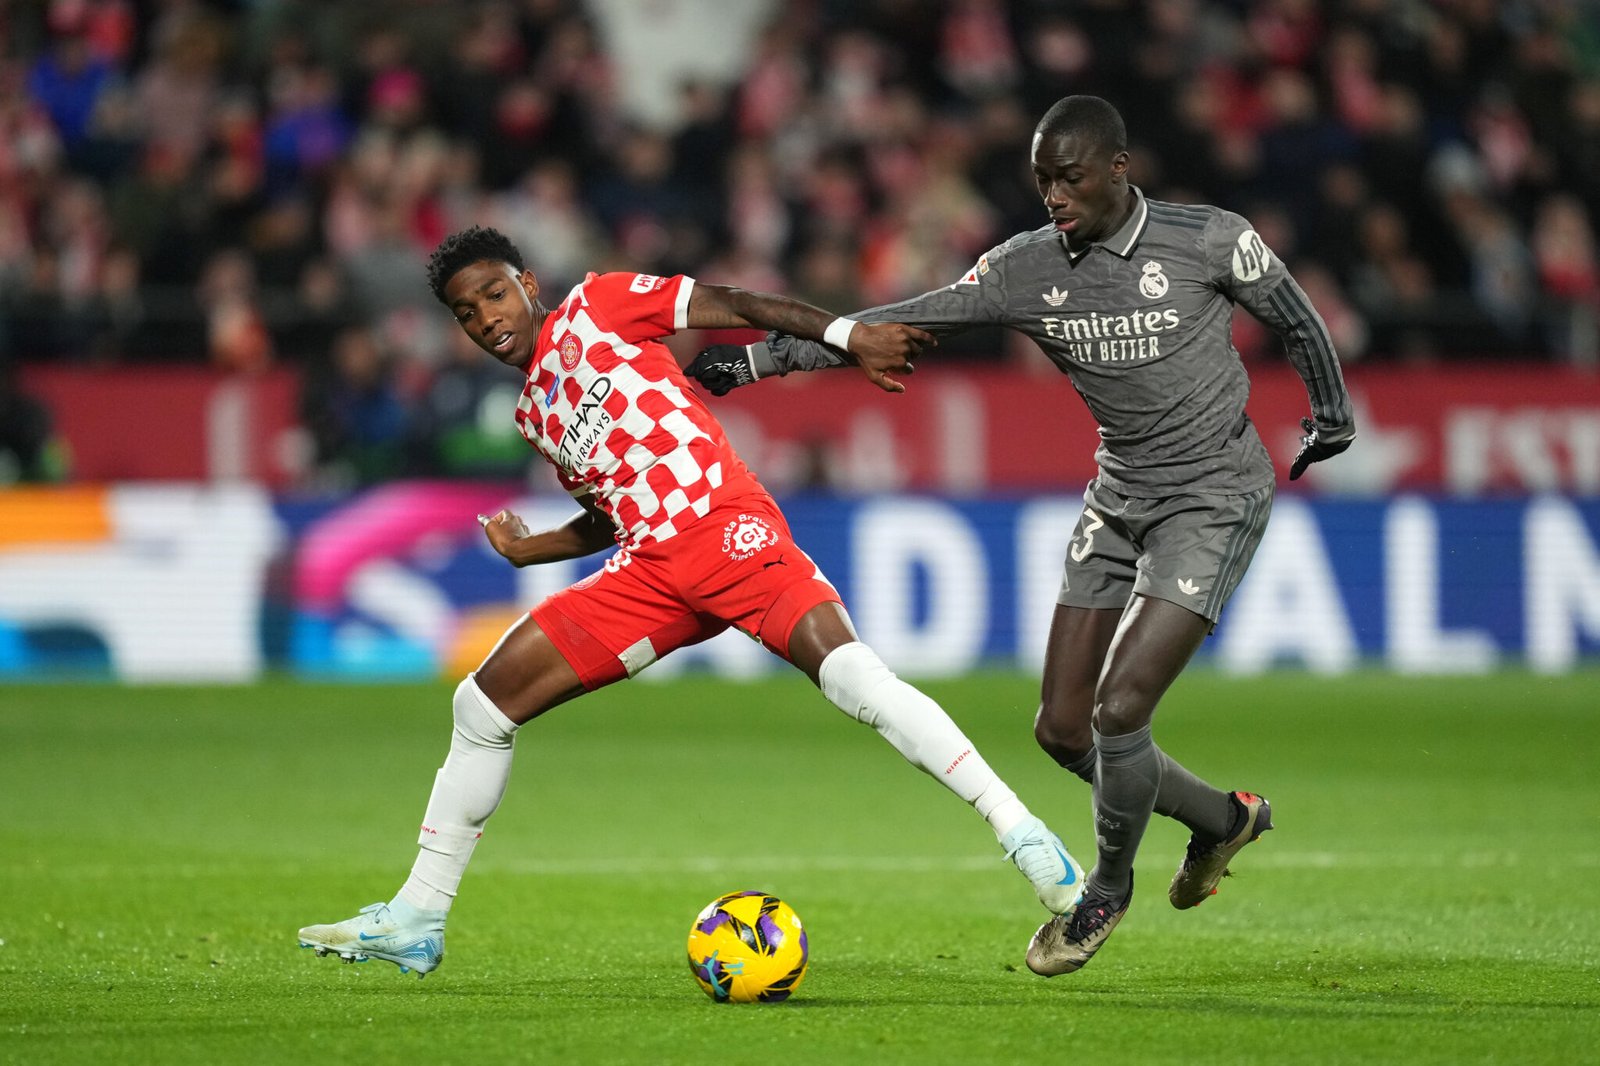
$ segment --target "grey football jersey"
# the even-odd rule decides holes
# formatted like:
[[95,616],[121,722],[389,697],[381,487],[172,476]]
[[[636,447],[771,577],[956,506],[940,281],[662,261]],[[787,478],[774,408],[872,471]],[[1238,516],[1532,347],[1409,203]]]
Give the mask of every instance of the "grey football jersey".
[[[1245,493],[1274,481],[1270,457],[1245,412],[1250,380],[1231,341],[1231,308],[1238,302],[1284,340],[1290,360],[1306,384],[1313,416],[1326,432],[1348,432],[1353,422],[1350,401],[1327,329],[1298,284],[1243,217],[1217,208],[1149,201],[1135,188],[1136,208],[1127,222],[1109,238],[1073,254],[1054,225],[1014,236],[985,254],[967,275],[948,287],[849,316],[861,322],[905,322],[942,336],[980,325],[1001,325],[1027,334],[1066,373],[1098,423],[1101,442],[1096,454],[1103,484],[1127,496],[1158,497],[1186,492]],[[842,353],[819,343],[773,333],[763,374],[844,364]]]

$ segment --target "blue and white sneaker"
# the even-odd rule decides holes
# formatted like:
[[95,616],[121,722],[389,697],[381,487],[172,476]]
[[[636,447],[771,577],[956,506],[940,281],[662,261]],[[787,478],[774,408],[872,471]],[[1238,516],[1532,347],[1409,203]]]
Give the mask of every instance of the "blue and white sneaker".
[[298,935],[300,947],[314,949],[318,958],[334,953],[348,963],[361,962],[374,958],[395,963],[403,974],[415,971],[420,978],[437,968],[443,960],[445,910],[420,910],[400,901],[392,903],[375,903],[361,909],[358,916],[334,924],[314,925],[300,929]]
[[1066,850],[1059,837],[1047,828],[1039,818],[1031,816],[1008,833],[1001,841],[1005,854],[1031,882],[1040,901],[1051,913],[1059,915],[1070,912],[1081,898],[1084,888],[1084,875],[1082,869]]

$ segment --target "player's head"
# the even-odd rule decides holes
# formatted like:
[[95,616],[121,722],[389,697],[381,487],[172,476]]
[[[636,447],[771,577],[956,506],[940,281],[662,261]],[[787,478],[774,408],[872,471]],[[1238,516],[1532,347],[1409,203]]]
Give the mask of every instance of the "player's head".
[[1037,188],[1058,228],[1075,244],[1104,239],[1125,219],[1127,201],[1126,173],[1128,162],[1126,128],[1116,108],[1103,98],[1076,94],[1057,101],[1039,121],[1032,142],[1032,166]]
[[511,266],[518,275],[526,269],[521,253],[510,239],[491,227],[473,226],[445,237],[430,256],[427,265],[428,283],[435,297],[448,306],[445,290],[451,278],[463,268],[476,262],[499,262]]
[[522,368],[530,362],[544,311],[537,302],[539,288],[534,274],[526,268],[520,252],[506,236],[491,228],[475,226],[446,237],[432,253],[426,265],[431,292],[450,310],[456,321],[478,347],[506,365]]

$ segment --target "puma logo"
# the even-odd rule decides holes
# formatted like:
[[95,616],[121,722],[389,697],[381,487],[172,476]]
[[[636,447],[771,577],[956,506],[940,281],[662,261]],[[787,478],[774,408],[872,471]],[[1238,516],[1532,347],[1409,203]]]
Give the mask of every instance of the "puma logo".
[[785,565],[783,557],[780,553],[779,558],[774,561],[765,563],[762,568],[763,570],[774,566]]

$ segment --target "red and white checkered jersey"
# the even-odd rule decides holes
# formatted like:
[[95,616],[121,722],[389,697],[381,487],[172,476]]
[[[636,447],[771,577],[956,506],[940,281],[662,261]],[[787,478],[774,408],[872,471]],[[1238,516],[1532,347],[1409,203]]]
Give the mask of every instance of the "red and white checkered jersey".
[[590,492],[615,525],[619,544],[630,548],[668,539],[729,496],[759,487],[730,445],[720,424],[692,390],[662,338],[686,327],[693,278],[620,273],[590,274],[548,315],[535,345],[533,363],[515,415],[520,433],[556,467],[561,483],[576,497]]

